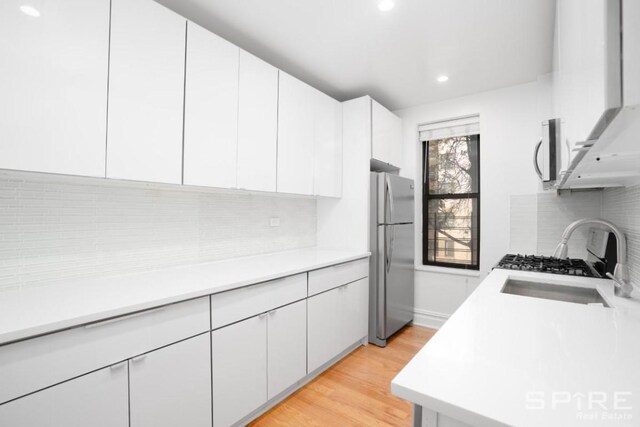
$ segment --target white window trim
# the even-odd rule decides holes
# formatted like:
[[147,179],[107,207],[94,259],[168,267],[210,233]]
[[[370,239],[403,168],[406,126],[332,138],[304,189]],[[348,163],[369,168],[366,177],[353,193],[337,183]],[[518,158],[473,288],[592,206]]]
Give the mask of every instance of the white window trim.
[[446,267],[441,266],[421,265],[415,265],[415,270],[418,271],[434,273],[443,274],[463,276],[470,277],[480,277],[482,274],[480,270],[463,269]]

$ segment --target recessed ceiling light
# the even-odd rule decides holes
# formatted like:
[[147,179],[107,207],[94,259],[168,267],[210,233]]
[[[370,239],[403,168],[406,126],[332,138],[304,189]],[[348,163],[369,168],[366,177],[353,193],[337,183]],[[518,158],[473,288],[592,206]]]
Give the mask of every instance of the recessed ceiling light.
[[449,79],[450,78],[446,75],[441,75],[437,77],[437,82],[442,83],[447,82]]
[[20,10],[25,14],[32,17],[40,17],[40,12],[35,8],[29,5],[22,5],[21,7],[20,5]]
[[378,3],[378,7],[380,11],[386,12],[392,10],[395,5],[395,1],[393,0],[379,0]]

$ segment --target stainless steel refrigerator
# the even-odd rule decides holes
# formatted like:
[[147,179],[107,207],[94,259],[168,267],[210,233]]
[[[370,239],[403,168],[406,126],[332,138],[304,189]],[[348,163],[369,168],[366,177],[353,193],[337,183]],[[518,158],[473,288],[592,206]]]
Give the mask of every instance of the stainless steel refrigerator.
[[372,172],[370,179],[371,200],[370,205],[370,243],[372,256],[370,266],[370,297],[369,342],[385,347],[387,339],[405,325],[413,320],[414,298],[414,184],[412,180],[386,173]]

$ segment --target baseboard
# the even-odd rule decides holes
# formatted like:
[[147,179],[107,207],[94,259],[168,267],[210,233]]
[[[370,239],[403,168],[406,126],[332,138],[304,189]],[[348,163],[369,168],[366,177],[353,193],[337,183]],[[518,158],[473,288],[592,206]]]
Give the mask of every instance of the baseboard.
[[446,321],[450,316],[447,314],[420,309],[414,309],[414,317],[413,324],[415,325],[422,326],[434,329],[438,329],[443,326]]

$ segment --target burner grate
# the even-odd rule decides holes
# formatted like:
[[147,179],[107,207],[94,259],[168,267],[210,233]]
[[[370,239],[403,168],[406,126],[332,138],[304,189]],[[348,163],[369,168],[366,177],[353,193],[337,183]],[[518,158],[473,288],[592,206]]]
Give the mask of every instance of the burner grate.
[[532,255],[506,254],[497,265],[496,268],[524,271],[540,272],[558,274],[587,277],[600,277],[583,259],[561,259],[550,257]]

